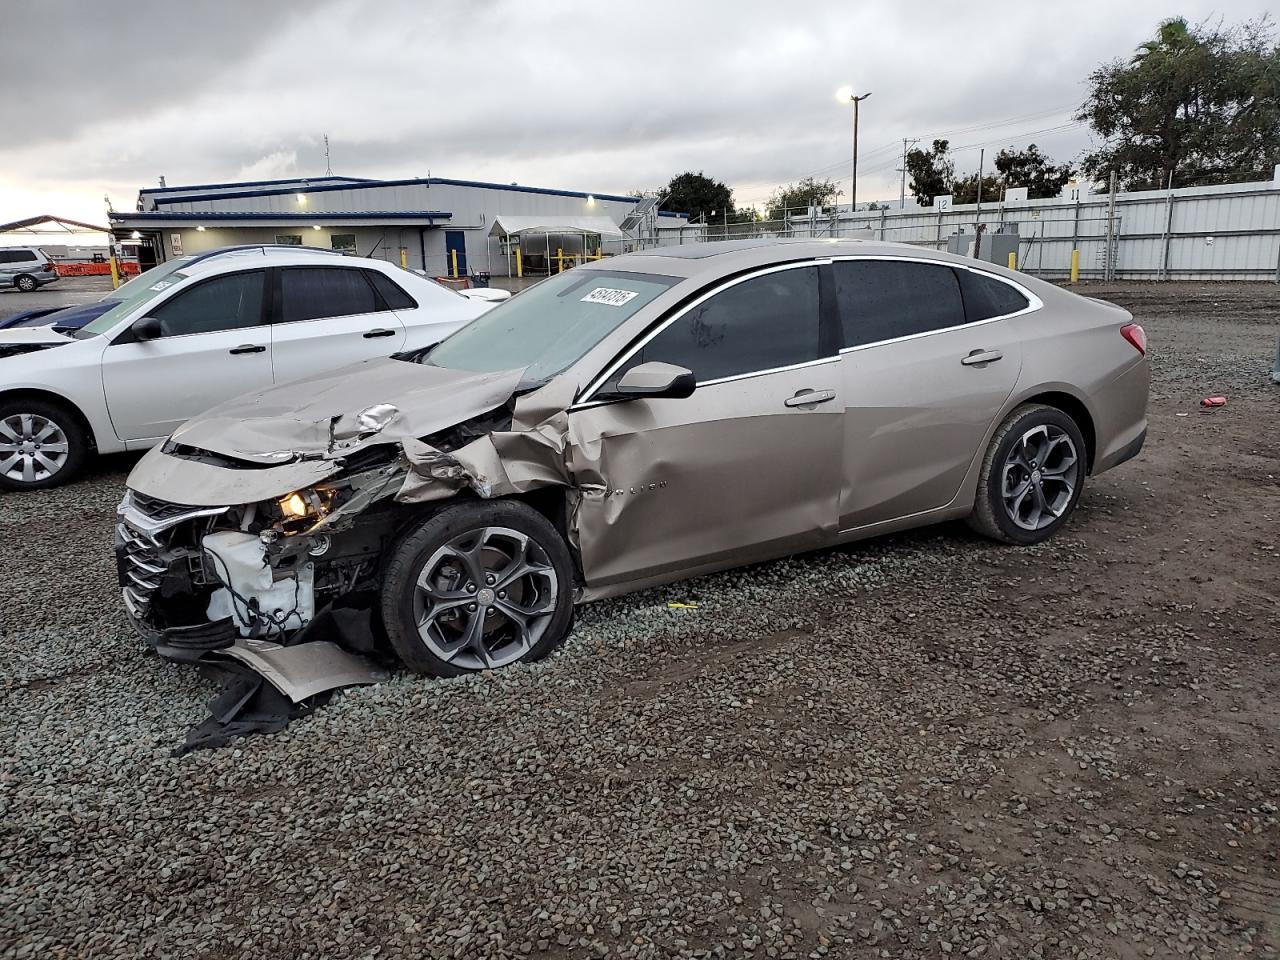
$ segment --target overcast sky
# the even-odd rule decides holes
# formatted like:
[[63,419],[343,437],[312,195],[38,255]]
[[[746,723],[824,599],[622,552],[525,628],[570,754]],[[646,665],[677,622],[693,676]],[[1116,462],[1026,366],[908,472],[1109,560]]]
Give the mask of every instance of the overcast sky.
[[45,212],[102,223],[106,194],[118,209],[132,209],[137,190],[165,176],[169,185],[323,174],[322,133],[330,136],[334,173],[378,178],[435,175],[614,193],[658,186],[685,169],[702,170],[732,186],[739,206],[762,202],[776,186],[811,174],[838,179],[848,198],[852,116],[834,95],[844,84],[874,95],[862,106],[858,200],[897,198],[902,137],[951,137],[960,170],[976,169],[980,144],[990,158],[1002,147],[1035,142],[1058,161],[1072,160],[1091,143],[1087,129],[1069,125],[1090,71],[1101,61],[1126,56],[1166,17],[1247,19],[1266,12],[1267,0],[1083,1],[1067,4],[871,0],[789,3],[778,0],[599,2],[352,0],[240,0],[101,3],[42,0],[5,4],[0,39],[4,124],[0,140],[0,222]]

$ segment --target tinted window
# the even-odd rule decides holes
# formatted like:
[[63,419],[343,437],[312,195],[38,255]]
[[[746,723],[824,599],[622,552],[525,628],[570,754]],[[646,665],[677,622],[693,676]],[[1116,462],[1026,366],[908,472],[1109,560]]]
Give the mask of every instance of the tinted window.
[[966,322],[957,274],[948,266],[902,261],[857,260],[834,262],[837,301],[840,309],[844,346],[851,347],[959,325]]
[[965,270],[958,270],[967,319],[971,322],[1014,313],[1025,309],[1029,304],[1027,298],[1010,285],[990,276]]
[[281,271],[281,315],[283,322],[288,322],[371,313],[382,309],[377,303],[374,292],[361,270],[325,268],[289,268]]
[[0,262],[9,262],[11,263],[36,261],[38,258],[35,252],[27,250],[10,250],[8,251],[0,251]]
[[[261,324],[265,273],[260,270],[214,277],[178,294],[150,311],[149,315],[160,319],[163,336],[176,336],[249,327]],[[136,301],[120,307],[128,310],[137,305]]]
[[385,304],[389,309],[412,309],[418,306],[417,302],[395,282],[384,274],[376,270],[366,270],[366,275],[375,288]]
[[683,315],[650,341],[626,364],[627,368],[649,361],[663,361],[690,369],[699,382],[782,367],[820,358],[819,284],[817,267],[802,267],[751,278],[720,292]]

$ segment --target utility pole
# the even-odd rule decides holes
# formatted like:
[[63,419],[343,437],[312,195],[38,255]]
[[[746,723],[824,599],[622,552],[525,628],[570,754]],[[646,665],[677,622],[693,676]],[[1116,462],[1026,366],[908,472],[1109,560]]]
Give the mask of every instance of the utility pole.
[[982,198],[983,171],[985,154],[985,148],[980,150],[980,161],[977,182],[977,190],[976,201],[979,214],[980,214]]
[[326,163],[325,175],[330,177],[333,173],[330,163],[330,154],[329,139],[327,133],[323,135],[324,148]]
[[856,186],[858,151],[859,106],[862,101],[868,98],[871,94],[867,93],[860,96],[856,95],[852,88],[846,87],[837,92],[837,100],[841,102],[851,102],[854,108],[853,125],[853,154],[851,178],[851,215],[856,209]]
[[901,171],[900,198],[900,209],[905,209],[905,189],[906,167],[907,154],[909,147],[919,142],[919,139],[913,139],[903,138],[903,155]]

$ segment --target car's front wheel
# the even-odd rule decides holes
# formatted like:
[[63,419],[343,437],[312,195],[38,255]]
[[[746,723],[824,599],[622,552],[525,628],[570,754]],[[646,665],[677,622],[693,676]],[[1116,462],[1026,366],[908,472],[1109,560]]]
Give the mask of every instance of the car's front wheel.
[[85,431],[78,420],[64,407],[44,400],[19,398],[12,400],[0,400],[0,489],[25,490],[53,487],[69,481],[82,466],[88,454],[88,441]]
[[1082,434],[1074,420],[1061,409],[1042,404],[1025,404],[1012,411],[993,436],[983,462],[970,526],[987,537],[1009,543],[1029,545],[1041,542],[1057,531],[1067,520],[1079,500],[1087,471],[1087,451]]
[[414,671],[439,676],[453,676],[545,657],[568,633],[573,617],[573,564],[564,539],[548,520],[530,507],[515,501],[458,503],[433,515],[405,535],[393,549],[382,587],[382,613],[389,637],[400,658]]

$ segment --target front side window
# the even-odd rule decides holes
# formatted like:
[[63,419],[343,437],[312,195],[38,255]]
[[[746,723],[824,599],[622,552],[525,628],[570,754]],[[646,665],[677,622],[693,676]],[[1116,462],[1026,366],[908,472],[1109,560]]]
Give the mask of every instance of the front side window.
[[213,332],[257,326],[262,322],[265,274],[262,270],[216,276],[179,293],[147,313],[160,320],[162,336],[169,337]]
[[[141,306],[159,297],[172,287],[187,279],[189,275],[180,271],[154,268],[161,271],[159,276],[152,270],[135,278],[115,291],[116,296],[123,293],[131,286],[131,292],[104,314],[74,332],[75,338],[84,339],[108,332],[118,323]],[[138,285],[139,280],[146,280],[145,285]],[[114,296],[104,299],[118,299]]]
[[497,305],[440,343],[425,359],[428,364],[476,372],[493,372],[525,368],[525,382],[543,382],[573,364],[646,305],[681,281],[679,277],[578,268],[549,278]]
[[282,269],[280,274],[281,314],[282,323],[374,313],[383,309],[377,301],[375,292],[361,270],[312,267]]
[[821,358],[818,267],[808,265],[753,277],[722,290],[678,318],[642,347],[626,364],[626,368],[650,361],[661,361],[690,369],[699,383],[794,365]]
[[894,260],[848,260],[833,263],[837,301],[840,313],[844,347],[854,347],[962,325],[967,321],[956,272],[948,265]]

